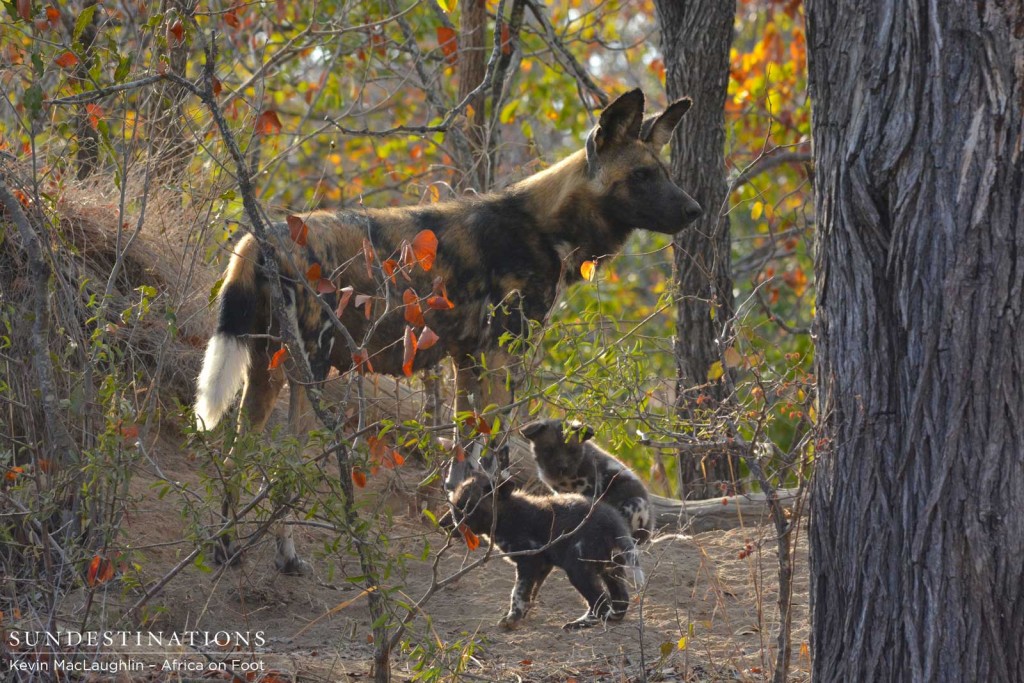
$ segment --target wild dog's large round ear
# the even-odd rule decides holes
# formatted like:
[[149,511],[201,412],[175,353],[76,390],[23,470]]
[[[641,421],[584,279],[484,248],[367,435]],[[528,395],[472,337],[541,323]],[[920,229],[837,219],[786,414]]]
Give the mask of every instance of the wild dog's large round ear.
[[601,113],[598,124],[589,134],[585,145],[588,170],[591,176],[596,172],[598,156],[603,149],[618,142],[639,139],[644,107],[644,95],[640,89],[636,88],[620,96],[605,108]]
[[563,428],[563,433],[566,443],[570,443],[574,440],[579,443],[583,443],[593,438],[594,432],[590,427],[577,420],[565,424]]
[[647,117],[642,123],[639,136],[641,141],[658,149],[662,147],[670,141],[673,132],[685,113],[690,109],[692,102],[691,98],[683,98],[672,103],[663,113]]
[[531,422],[521,426],[519,432],[527,439],[532,441],[535,437],[539,435],[544,428],[544,425],[542,421],[538,420],[538,421]]

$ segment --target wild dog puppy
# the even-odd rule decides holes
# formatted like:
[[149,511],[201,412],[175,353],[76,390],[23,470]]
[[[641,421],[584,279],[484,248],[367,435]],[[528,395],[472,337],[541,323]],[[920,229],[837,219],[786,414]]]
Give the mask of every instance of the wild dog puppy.
[[521,427],[520,431],[531,443],[541,480],[555,492],[576,493],[606,503],[619,511],[630,527],[634,539],[639,542],[648,541],[651,531],[651,516],[648,490],[638,476],[623,463],[590,440],[594,434],[593,429],[578,423],[565,424],[562,420],[553,419],[531,422]]
[[515,628],[530,609],[544,581],[555,566],[563,569],[574,587],[586,600],[589,609],[583,616],[562,626],[567,630],[586,628],[606,620],[621,621],[629,605],[629,590],[624,576],[628,570],[642,581],[636,548],[621,517],[611,508],[578,495],[557,494],[537,496],[514,490],[509,481],[494,489],[490,479],[482,472],[473,472],[450,496],[453,520],[467,525],[474,533],[488,536],[497,548],[506,553],[524,553],[507,558],[516,566],[516,582],[512,592],[510,610],[498,624],[509,629]]
[[[508,371],[516,378],[517,360],[497,344],[503,334],[525,335],[531,321],[542,321],[553,305],[560,282],[579,281],[581,262],[616,253],[634,229],[641,228],[672,235],[702,215],[698,203],[673,183],[659,152],[690,105],[689,98],[672,103],[662,114],[644,120],[644,95],[637,89],[620,96],[602,112],[583,149],[560,162],[497,193],[422,206],[313,212],[302,216],[298,240],[284,224],[273,227],[265,251],[250,234],[235,245],[219,295],[219,323],[208,345],[198,384],[195,413],[198,428],[213,429],[242,390],[239,429],[263,430],[285,378],[288,363],[269,367],[281,344],[281,323],[271,308],[271,286],[263,263],[271,252],[279,271],[286,309],[281,315],[298,328],[302,342],[290,355],[306,354],[316,382],[324,380],[332,366],[343,373],[355,365],[394,376],[428,367],[447,355],[456,363],[459,411],[509,405],[514,382],[491,373]],[[302,435],[309,403],[303,386],[291,381],[289,422],[293,434]],[[279,526],[277,566],[284,571],[303,571],[286,525]],[[427,325],[440,339],[431,347],[422,344],[407,367],[403,345],[409,325],[419,337]],[[436,258],[431,264],[409,258],[412,242],[422,235],[436,240]],[[214,557],[220,561],[237,556],[227,536]],[[451,468],[452,483],[460,482],[468,471],[461,461]],[[331,317],[344,296],[356,297],[338,313],[343,331]],[[318,271],[332,284],[309,283],[307,274]],[[229,454],[225,462],[244,462],[244,455]],[[223,502],[225,511],[235,506],[230,493]]]

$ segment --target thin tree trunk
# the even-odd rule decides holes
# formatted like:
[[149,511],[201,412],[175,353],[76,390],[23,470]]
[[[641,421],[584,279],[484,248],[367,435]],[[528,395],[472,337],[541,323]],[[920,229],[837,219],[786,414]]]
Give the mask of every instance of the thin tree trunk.
[[[485,48],[487,11],[485,0],[464,0],[461,4],[460,31],[458,43],[459,97],[460,101],[469,95],[482,81],[486,72]],[[486,91],[482,91],[468,103],[472,110],[466,121],[466,137],[472,152],[472,166],[465,169],[475,189],[481,192],[487,192],[487,167],[488,157],[485,143],[487,136],[485,129],[486,113]]]
[[[149,101],[149,127],[156,159],[154,171],[159,176],[170,179],[176,178],[185,168],[195,152],[196,140],[194,133],[186,125],[183,115],[183,104],[190,95],[187,89],[180,84],[169,82],[162,82],[155,87]],[[168,32],[168,54],[170,71],[185,77],[191,49],[187,36],[180,42]],[[167,20],[169,24],[174,20],[180,20],[187,28],[196,8],[196,0],[166,0],[162,6],[164,12],[170,11],[172,19]]]
[[813,674],[816,681],[1023,681],[1024,672],[1024,344],[1024,6],[1019,3],[873,0],[808,0],[807,11],[820,244],[818,249],[817,356],[823,433],[812,486],[811,575]]
[[[695,101],[672,140],[672,172],[674,179],[703,206],[704,216],[674,240],[676,286],[678,290],[675,355],[677,368],[676,410],[683,419],[693,419],[697,393],[692,388],[707,383],[708,369],[722,357],[718,340],[725,338],[734,310],[729,262],[730,244],[729,220],[723,209],[727,195],[724,154],[725,140],[724,104],[727,93],[729,58],[736,7],[735,0],[707,0],[703,2],[680,2],[676,0],[656,0],[666,69],[666,87],[669,101],[688,95]],[[707,498],[723,494],[722,483],[732,489],[738,474],[738,458],[725,452],[720,457],[697,459],[680,455],[678,495],[682,498]],[[700,390],[712,403],[704,403],[704,409],[725,399],[729,392],[729,379]]]
[[[76,135],[78,146],[76,157],[78,179],[85,179],[96,170],[99,159],[99,134],[90,121],[91,116],[86,105],[79,105],[75,119]],[[90,72],[95,62],[94,46],[97,35],[97,23],[102,11],[98,8],[94,11],[91,21],[86,25],[79,38],[81,46],[80,54],[81,58],[74,68],[72,79],[85,86],[91,82]],[[83,10],[97,4],[97,0],[87,0],[83,5]]]

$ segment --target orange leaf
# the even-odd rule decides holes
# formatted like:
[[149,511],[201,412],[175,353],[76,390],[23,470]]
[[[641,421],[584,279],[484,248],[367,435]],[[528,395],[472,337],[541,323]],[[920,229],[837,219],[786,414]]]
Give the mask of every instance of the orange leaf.
[[382,267],[385,273],[391,280],[394,285],[396,281],[394,273],[398,267],[398,263],[396,260],[389,258],[382,262]]
[[269,135],[281,133],[282,128],[282,124],[276,111],[268,109],[262,112],[258,117],[256,123],[256,133],[260,135]]
[[405,305],[405,319],[410,325],[417,326],[423,326],[426,324],[424,319],[422,310],[419,304],[418,296],[413,289],[407,288],[403,294],[403,301]]
[[352,360],[357,370],[361,374],[368,372],[373,372],[373,368],[366,350],[365,349],[361,349],[352,354]]
[[592,260],[586,260],[581,265],[580,270],[582,277],[588,281],[593,281],[596,270],[596,262]]
[[362,241],[362,246],[366,268],[368,278],[372,279],[373,277],[371,266],[374,261],[374,251],[370,240],[364,237]]
[[424,327],[418,339],[418,349],[423,350],[428,349],[436,344],[439,339],[438,335],[429,327]]
[[387,469],[394,469],[395,467],[399,467],[403,465],[405,461],[404,457],[396,450],[391,450],[391,453],[385,455],[383,461],[384,467]]
[[436,257],[438,242],[435,233],[430,230],[422,230],[413,238],[412,245],[413,254],[421,266],[426,271],[430,271]]
[[168,42],[172,47],[179,46],[184,42],[184,29],[181,21],[177,20],[168,27]]
[[322,271],[320,263],[313,263],[306,272],[306,276],[307,280],[311,282],[315,282],[321,279]]
[[457,53],[458,49],[456,33],[454,29],[444,26],[437,26],[436,31],[439,44],[448,64],[454,66],[457,62]]
[[355,305],[358,307],[363,305],[366,319],[370,319],[372,312],[373,297],[369,295],[356,295],[355,300]]
[[113,578],[115,571],[114,563],[104,558],[101,563],[101,568],[98,574],[97,578],[100,584],[104,583]]
[[412,327],[407,326],[404,338],[403,347],[403,372],[407,377],[412,376],[415,357],[417,349],[417,339]]
[[278,351],[275,352],[269,364],[268,369],[272,370],[277,368],[287,359],[287,350],[285,347],[281,347]]
[[47,473],[51,472],[52,468],[52,464],[50,460],[42,458],[38,459],[38,464],[39,468],[42,472]]
[[503,23],[501,29],[501,53],[506,56],[511,54],[512,50],[510,32],[508,25],[509,24]]
[[17,14],[26,21],[32,21],[32,15],[31,0],[17,0],[16,5]]
[[426,300],[429,308],[437,310],[448,310],[454,308],[454,305],[448,298],[445,284],[442,278],[439,276],[433,280],[433,295]]
[[433,295],[427,298],[427,302],[428,308],[435,310],[449,310],[454,308],[454,304],[444,296]]
[[289,215],[286,219],[291,239],[299,246],[306,246],[308,235],[308,227],[299,216]]
[[87,575],[87,582],[90,587],[96,586],[97,574],[99,570],[102,559],[99,555],[95,555],[92,559],[88,568]]
[[492,433],[491,426],[479,413],[474,412],[465,419],[465,424],[471,428],[482,434],[489,435]]
[[351,298],[353,296],[354,290],[350,285],[341,289],[341,297],[335,312],[338,317],[341,317]]
[[120,429],[121,436],[127,441],[131,441],[138,438],[139,433],[139,429],[137,425],[132,424],[127,426],[121,426]]
[[367,443],[369,447],[370,454],[378,461],[383,457],[387,449],[387,444],[385,440],[376,435],[372,435],[367,438]]
[[86,104],[86,111],[90,125],[93,129],[97,129],[99,121],[104,115],[102,108],[95,104],[91,103]]
[[315,286],[316,291],[321,294],[329,294],[335,292],[337,288],[333,281],[328,278],[321,277],[316,283]]
[[224,20],[227,24],[233,28],[238,28],[240,25],[240,21],[238,15],[238,7],[233,7],[224,14]]
[[59,20],[60,16],[60,12],[57,8],[52,6],[48,6],[45,11],[47,19],[52,27],[56,25]]
[[15,481],[18,475],[24,472],[24,468],[19,466],[15,466],[5,473],[5,478],[10,481]]
[[402,240],[400,247],[400,260],[403,268],[411,268],[417,263],[410,243],[406,240]]
[[55,59],[55,63],[60,67],[64,69],[69,69],[79,63],[79,60],[75,54],[70,51],[66,51]]
[[218,96],[222,91],[222,84],[220,80],[216,77],[212,77],[211,85],[212,91],[214,96]]
[[367,481],[367,476],[361,469],[356,468],[352,470],[351,478],[356,487],[365,488]]
[[459,525],[459,529],[462,534],[468,548],[471,551],[475,550],[479,547],[480,543],[478,536],[467,526],[464,523]]

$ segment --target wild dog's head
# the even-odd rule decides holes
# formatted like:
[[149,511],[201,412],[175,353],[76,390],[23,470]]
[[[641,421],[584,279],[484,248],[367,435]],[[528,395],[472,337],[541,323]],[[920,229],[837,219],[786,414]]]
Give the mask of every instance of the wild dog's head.
[[511,495],[513,488],[512,482],[507,481],[498,485],[496,491],[492,480],[482,471],[473,471],[455,489],[449,496],[449,502],[455,524],[465,524],[475,533],[488,533],[492,529],[494,516],[500,513],[500,505]]
[[587,172],[592,184],[597,188],[601,212],[621,231],[639,228],[669,234],[678,232],[701,216],[703,211],[698,203],[671,180],[668,169],[660,157],[660,150],[670,140],[674,130],[691,105],[691,99],[685,98],[674,102],[662,113],[644,119],[644,96],[641,90],[635,89],[620,96],[602,112],[598,124],[589,134],[586,144]]
[[539,466],[544,470],[555,473],[568,473],[576,470],[583,456],[583,444],[595,435],[590,427],[575,422],[567,424],[557,418],[532,422],[522,426],[519,431],[533,444],[533,452]]

